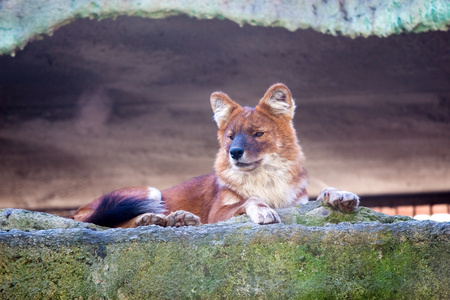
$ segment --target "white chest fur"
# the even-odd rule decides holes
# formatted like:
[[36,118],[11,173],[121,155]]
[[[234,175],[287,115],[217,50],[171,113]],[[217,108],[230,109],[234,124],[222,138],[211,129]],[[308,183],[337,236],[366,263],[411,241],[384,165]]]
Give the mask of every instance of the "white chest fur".
[[220,173],[221,184],[231,189],[244,198],[256,197],[262,200],[268,205],[273,208],[280,208],[290,206],[298,203],[297,195],[299,190],[304,187],[298,185],[297,181],[292,178],[297,175],[294,171],[293,161],[282,159],[278,154],[272,154],[264,157],[262,163],[257,169],[250,171],[243,171],[234,166],[230,166],[224,171]]

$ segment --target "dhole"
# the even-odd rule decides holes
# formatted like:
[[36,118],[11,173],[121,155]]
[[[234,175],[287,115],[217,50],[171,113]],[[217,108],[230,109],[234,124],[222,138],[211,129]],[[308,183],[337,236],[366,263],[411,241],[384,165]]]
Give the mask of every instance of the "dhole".
[[[162,191],[149,187],[136,187],[126,188],[111,192],[78,209],[73,218],[79,221],[83,221],[111,227],[134,227],[153,224],[164,226],[174,226],[197,225],[203,223],[213,223],[231,218],[236,215],[246,213],[253,222],[261,224],[279,223],[280,219],[275,209],[308,202],[306,189],[307,181],[307,174],[303,166],[305,158],[298,141],[292,122],[294,116],[295,104],[288,88],[282,84],[275,84],[269,88],[255,108],[241,107],[222,92],[213,93],[210,99],[215,121],[218,126],[218,137],[220,148],[215,161],[215,173],[194,178],[168,189]],[[354,209],[359,203],[358,196],[352,193],[340,191],[333,188],[327,188],[321,192],[319,199],[329,204],[347,211]]]

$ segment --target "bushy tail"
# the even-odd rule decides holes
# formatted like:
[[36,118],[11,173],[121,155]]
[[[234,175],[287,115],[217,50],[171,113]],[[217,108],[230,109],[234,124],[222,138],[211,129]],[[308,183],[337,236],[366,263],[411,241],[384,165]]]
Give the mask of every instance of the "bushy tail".
[[152,188],[144,189],[130,188],[114,191],[104,195],[101,198],[98,206],[92,214],[84,221],[107,227],[115,227],[141,214],[150,212],[157,213],[164,213],[165,209],[164,205],[161,199],[161,195],[158,190]]

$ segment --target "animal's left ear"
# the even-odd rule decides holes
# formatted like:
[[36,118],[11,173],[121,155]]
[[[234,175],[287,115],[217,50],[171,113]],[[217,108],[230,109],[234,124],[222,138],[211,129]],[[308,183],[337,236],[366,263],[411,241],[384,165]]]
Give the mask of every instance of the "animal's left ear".
[[294,115],[295,107],[295,103],[290,91],[286,85],[279,83],[273,85],[268,89],[263,98],[259,101],[258,107],[267,110],[272,114],[278,116],[284,116],[290,119],[292,119]]

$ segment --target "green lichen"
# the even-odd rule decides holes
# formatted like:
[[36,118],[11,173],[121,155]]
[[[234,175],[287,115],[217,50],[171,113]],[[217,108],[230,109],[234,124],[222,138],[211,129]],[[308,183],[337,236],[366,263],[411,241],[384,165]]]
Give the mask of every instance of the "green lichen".
[[132,1],[112,0],[108,1],[88,0],[66,1],[54,0],[50,2],[43,0],[27,1],[5,0],[0,2],[0,54],[13,54],[18,49],[22,49],[28,42],[45,34],[51,35],[57,29],[79,18],[101,19],[122,16],[136,16],[150,18],[162,18],[182,14],[201,19],[209,19],[214,18],[231,20],[241,25],[247,24],[270,27],[283,27],[292,31],[309,28],[328,34],[340,34],[351,37],[376,35],[382,37],[405,32],[420,32],[432,30],[448,30],[450,23],[450,3],[444,0],[429,0],[365,1],[351,0],[343,1],[286,1],[282,3],[275,1],[247,1],[231,0],[224,2],[219,0],[203,1],[175,0],[169,1],[146,0]]

